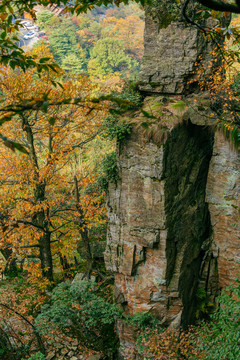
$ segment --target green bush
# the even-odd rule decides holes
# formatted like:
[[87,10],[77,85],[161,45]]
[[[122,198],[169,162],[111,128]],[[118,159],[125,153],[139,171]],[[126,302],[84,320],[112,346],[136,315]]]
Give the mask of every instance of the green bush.
[[111,109],[112,115],[107,117],[103,124],[105,131],[103,136],[109,138],[110,140],[117,139],[117,141],[123,141],[131,132],[132,126],[127,120],[120,117],[120,119],[118,115],[134,110],[138,109],[140,107],[142,100],[141,95],[136,91],[134,84],[125,84],[125,85],[121,93],[112,92],[110,96],[115,106]]
[[119,120],[116,116],[108,116],[104,122],[105,131],[104,136],[112,140],[116,138],[118,142],[122,141],[131,133],[132,125],[127,122],[127,121],[123,119]]
[[106,155],[102,162],[101,167],[101,174],[98,178],[97,182],[101,188],[105,191],[107,191],[109,182],[113,182],[116,184],[119,179],[118,169],[117,165],[116,152],[114,151],[107,155]]
[[205,360],[235,360],[240,359],[240,278],[237,278],[236,283],[223,290],[218,299],[218,307],[211,316],[210,314],[211,321],[203,324],[199,329],[200,341],[199,350],[204,352],[206,355]]
[[154,328],[159,325],[160,325],[160,320],[158,320],[154,314],[147,312],[144,311],[137,313],[128,317],[127,320],[127,322],[139,329],[144,329],[148,328],[149,329]]
[[31,357],[27,359],[23,359],[26,360],[44,360],[46,359],[44,355],[40,352],[36,352],[38,353],[31,355]]
[[117,306],[109,303],[96,294],[97,284],[91,281],[83,281],[76,283],[71,283],[67,281],[59,284],[52,292],[50,304],[45,305],[42,309],[40,314],[37,318],[36,322],[40,332],[49,331],[46,326],[49,322],[53,325],[72,335],[89,348],[97,351],[101,351],[106,354],[110,351],[115,351],[118,343],[114,328],[116,316],[121,316],[121,312]]
[[[115,94],[123,103],[124,105],[124,100],[127,101],[125,105],[127,107],[123,109],[126,110],[134,110],[138,109],[141,105],[142,101],[142,97],[138,90],[137,89],[137,84],[133,82],[131,83],[126,82],[120,94]],[[121,102],[119,105],[120,106]]]

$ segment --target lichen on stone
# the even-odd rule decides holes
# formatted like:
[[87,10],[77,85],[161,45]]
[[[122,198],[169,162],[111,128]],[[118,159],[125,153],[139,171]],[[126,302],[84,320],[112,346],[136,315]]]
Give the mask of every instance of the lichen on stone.
[[158,21],[158,28],[160,29],[168,27],[172,21],[176,21],[180,20],[181,12],[181,8],[179,4],[176,0],[162,1],[164,0],[153,0],[151,6],[148,7],[148,10],[152,17]]

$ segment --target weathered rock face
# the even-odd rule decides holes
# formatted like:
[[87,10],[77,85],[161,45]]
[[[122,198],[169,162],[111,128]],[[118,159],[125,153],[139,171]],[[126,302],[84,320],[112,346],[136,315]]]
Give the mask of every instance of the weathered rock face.
[[212,252],[212,259],[217,259],[219,289],[225,287],[237,277],[240,273],[240,186],[240,155],[234,150],[229,141],[225,139],[222,133],[216,132],[213,151],[213,155],[211,159],[206,190],[206,200],[209,205],[210,214],[213,231],[213,240],[211,248]]
[[[239,215],[238,211],[240,187],[239,171],[240,158],[220,132],[215,134],[210,126],[203,126],[199,114],[191,119],[192,112],[186,112],[187,121],[176,125],[168,133],[167,139],[159,141],[150,140],[144,132],[135,127],[130,137],[118,147],[118,162],[120,179],[117,184],[111,184],[109,188],[109,227],[107,247],[105,253],[106,268],[115,272],[115,300],[122,305],[125,311],[132,314],[143,311],[153,311],[162,321],[164,325],[175,327],[187,325],[193,320],[198,304],[197,292],[199,288],[205,289],[208,299],[214,299],[219,289],[234,280],[239,270],[240,245],[239,230]],[[129,348],[134,342],[134,330],[129,325],[119,322],[118,327],[122,347]],[[200,125],[195,124],[199,121]]]
[[[120,179],[117,184],[110,184],[108,205],[109,215],[109,227],[105,260],[107,268],[115,272],[115,297],[117,302],[122,305],[126,312],[133,314],[143,311],[153,311],[164,325],[174,327],[184,326],[193,321],[199,302],[197,295],[199,289],[204,289],[208,300],[214,300],[220,288],[232,282],[239,272],[240,252],[240,226],[239,222],[240,186],[239,166],[240,158],[220,132],[215,132],[210,112],[208,94],[193,94],[184,99],[189,107],[181,117],[182,121],[173,113],[169,116],[172,101],[181,99],[180,94],[189,93],[188,80],[194,77],[193,69],[200,56],[204,61],[208,60],[211,44],[207,43],[197,29],[189,27],[180,22],[168,23],[159,30],[159,20],[155,20],[146,14],[145,51],[140,80],[140,89],[145,93],[159,93],[144,99],[143,112],[132,114],[135,124],[131,135],[118,145],[118,163]],[[135,339],[134,328],[118,320],[118,330],[124,359],[124,349],[133,346]],[[137,124],[145,124],[149,119],[144,118],[144,111],[148,111],[154,120],[147,130]]]
[[[148,10],[145,17],[145,30],[144,41],[145,45],[144,52],[139,79],[139,89],[148,93],[181,94],[189,88],[189,82],[195,78],[194,71],[199,61],[203,60],[209,62],[211,58],[210,52],[216,46],[206,40],[199,29],[192,26],[188,26],[183,22],[172,22],[165,28],[160,28],[159,20],[157,17],[153,19]],[[179,13],[178,19],[181,19]]]

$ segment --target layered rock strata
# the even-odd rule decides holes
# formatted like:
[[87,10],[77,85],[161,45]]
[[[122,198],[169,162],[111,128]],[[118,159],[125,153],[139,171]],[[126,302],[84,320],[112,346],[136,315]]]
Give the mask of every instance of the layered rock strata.
[[[108,205],[109,215],[109,227],[105,260],[107,269],[115,272],[115,296],[117,303],[121,304],[127,313],[134,314],[142,311],[153,312],[167,326],[177,327],[186,325],[192,322],[199,304],[198,291],[203,288],[209,301],[213,301],[220,289],[234,280],[239,272],[240,246],[239,206],[240,202],[239,156],[220,132],[214,133],[211,124],[204,125],[206,116],[195,115],[190,111],[186,111],[182,123],[174,124],[171,129],[164,130],[166,136],[156,138],[138,126],[134,127],[131,136],[119,145],[118,156],[119,180],[117,184],[110,184]],[[119,322],[118,327],[122,349],[131,347],[134,343],[135,330],[126,324]],[[156,104],[164,99],[150,97],[146,99],[144,106],[156,113]],[[134,121],[142,123],[144,116],[138,113]]]
[[[109,198],[108,202],[109,224],[105,261],[108,270],[115,272],[115,299],[127,313],[134,314],[143,311],[154,312],[164,325],[176,328],[187,325],[192,322],[199,306],[198,292],[205,293],[206,300],[213,301],[221,288],[233,281],[239,272],[240,250],[240,232],[239,215],[240,197],[239,156],[221,132],[215,130],[214,123],[210,108],[209,94],[190,94],[193,89],[188,85],[195,80],[194,69],[198,61],[208,62],[213,45],[205,40],[199,30],[182,23],[171,21],[172,12],[168,13],[164,26],[160,27],[159,18],[152,18],[147,11],[146,18],[145,41],[145,52],[140,77],[140,89],[146,97],[141,111],[130,115],[133,126],[132,134],[118,145],[117,154],[119,174],[119,182],[109,185]],[[120,339],[122,356],[134,346],[135,338],[135,329],[122,321],[118,321],[118,330]],[[182,102],[184,109],[179,117],[173,107],[174,102]]]
[[[152,14],[155,11],[151,8],[146,10],[145,17],[144,50],[144,55],[142,60],[141,69],[139,76],[139,88],[143,93],[168,94],[181,94],[187,91],[191,92],[194,86],[196,77],[195,71],[199,66],[200,62],[206,64],[206,73],[211,73],[217,62],[211,62],[212,58],[212,52],[216,47],[216,43],[207,40],[202,31],[196,27],[187,25],[184,21],[178,21],[181,17],[179,12],[176,16],[177,21],[171,22],[165,27],[161,22],[162,18],[160,14],[153,17]],[[213,21],[208,20],[207,26],[213,26]]]

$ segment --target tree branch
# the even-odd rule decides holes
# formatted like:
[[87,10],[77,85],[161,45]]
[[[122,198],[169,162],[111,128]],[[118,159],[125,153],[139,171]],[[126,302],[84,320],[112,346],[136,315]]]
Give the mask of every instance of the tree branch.
[[36,337],[40,351],[44,354],[45,354],[45,350],[43,342],[38,332],[36,327],[25,317],[21,314],[7,305],[8,304],[0,303],[0,307],[1,306],[13,312],[21,318],[32,327],[34,333]]
[[24,220],[18,220],[15,222],[20,223],[27,225],[33,226],[42,230],[44,230],[44,227],[41,226],[30,221]]
[[218,11],[236,13],[240,13],[240,0],[235,0],[235,4],[227,3],[220,0],[216,1],[217,0],[197,0],[197,2],[206,7],[210,9]]
[[41,247],[37,244],[35,245],[24,245],[19,247],[22,248],[32,248],[39,247],[37,248]]

